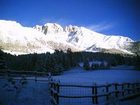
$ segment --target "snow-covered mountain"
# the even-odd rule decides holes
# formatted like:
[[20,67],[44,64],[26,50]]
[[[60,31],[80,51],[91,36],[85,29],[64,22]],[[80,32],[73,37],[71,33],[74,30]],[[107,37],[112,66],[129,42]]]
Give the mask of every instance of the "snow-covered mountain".
[[111,35],[111,36],[101,34],[83,27],[79,27],[70,25],[65,27],[63,27],[58,24],[54,23],[48,23],[42,26],[37,25],[33,28],[29,27],[25,27],[18,23],[14,21],[12,21],[0,20],[0,45],[3,49],[4,51],[15,54],[41,53],[46,52],[52,52],[56,49],[66,50],[71,47],[72,51],[90,51],[92,51],[90,52],[101,51],[102,49],[109,50],[114,50],[123,52],[128,53],[133,53],[129,50],[127,50],[129,47],[134,41],[131,39],[127,37]]
[[4,51],[15,54],[33,53],[37,52],[40,53],[48,51],[51,52],[54,51],[48,47],[46,38],[43,33],[38,32],[38,31],[32,28],[26,27],[24,27],[18,23],[14,21],[8,21],[0,20],[0,45],[4,50]]

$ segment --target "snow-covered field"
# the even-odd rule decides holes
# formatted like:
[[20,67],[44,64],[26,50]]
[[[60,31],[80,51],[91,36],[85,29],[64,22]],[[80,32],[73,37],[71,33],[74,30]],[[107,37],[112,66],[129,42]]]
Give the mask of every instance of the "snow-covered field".
[[[74,68],[71,70],[64,73],[60,76],[56,76],[53,78],[57,81],[60,81],[60,84],[67,84],[82,85],[87,86],[85,85],[91,86],[95,84],[95,83],[98,85],[109,83],[126,83],[126,82],[130,83],[139,82],[140,84],[140,71],[135,71],[132,66],[124,66],[124,65],[122,66],[114,67],[110,70],[106,70],[90,71],[86,71],[81,68]],[[67,87],[61,87],[60,89],[60,93],[61,95],[76,96],[81,96],[92,95],[92,91],[91,88]],[[60,98],[61,105],[92,105],[92,100],[91,98],[71,99],[65,99]],[[114,99],[112,99],[112,103],[114,101],[115,105],[140,105],[139,103],[140,103],[139,98],[136,99],[128,101],[120,102],[116,102],[116,100]],[[101,103],[101,105],[103,105],[105,99],[100,99]],[[101,89],[102,93],[104,90],[105,89]]]
[[129,66],[117,66],[119,67],[115,67],[110,70],[100,70],[90,71],[86,71],[81,68],[73,68],[72,70],[68,71],[67,71],[61,75],[60,76],[56,76],[53,78],[61,82],[62,83],[66,83],[71,84],[69,83],[85,84],[83,85],[96,83],[98,84],[111,83],[118,82],[116,83],[131,82],[140,82],[140,71],[133,70],[133,67],[131,66],[127,67]]
[[[92,85],[95,83],[97,83],[97,85],[116,82],[118,83],[129,82],[133,83],[134,82],[140,82],[140,71],[137,71],[133,70],[133,67],[123,66],[117,66],[119,67],[115,67],[110,70],[106,70],[90,71],[86,71],[81,68],[78,67],[68,71],[64,72],[62,75],[58,76],[53,76],[53,79],[57,81],[60,81],[61,84],[73,84],[88,85]],[[0,79],[0,105],[50,105],[50,101],[48,89],[48,83],[40,82],[36,82],[33,80],[27,80],[27,84],[25,84],[19,91],[13,90],[15,89],[11,90],[9,89],[13,88],[12,85],[9,85],[9,87],[4,88],[4,86],[7,82],[6,80],[2,79]],[[91,93],[91,89],[79,88],[69,88],[63,87],[65,88],[60,88],[60,94],[69,95],[90,95]],[[92,100],[91,98],[81,99],[75,99],[77,100],[69,99],[64,99],[60,98],[60,105],[92,105]],[[132,100],[121,102],[115,102],[115,105],[140,105],[140,97],[137,98]],[[41,77],[41,79],[46,79],[45,77]]]
[[[27,80],[27,83],[20,87],[21,84],[19,82],[21,81],[17,80],[16,81],[16,86],[20,88],[17,89],[5,79],[0,79],[0,105],[50,105],[50,99],[48,93],[49,95],[48,88],[48,82],[36,81],[32,78],[35,78],[33,77],[31,78],[29,79],[31,80]],[[8,84],[7,86],[5,85]],[[39,77],[38,79],[40,79]],[[41,79],[42,81],[42,78]]]

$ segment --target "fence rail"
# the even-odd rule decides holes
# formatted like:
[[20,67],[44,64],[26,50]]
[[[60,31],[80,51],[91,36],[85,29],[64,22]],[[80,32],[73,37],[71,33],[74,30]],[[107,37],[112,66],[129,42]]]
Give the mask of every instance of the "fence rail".
[[[49,82],[52,77],[51,78],[51,73],[44,72],[32,71],[23,71],[9,70],[4,70],[2,71],[1,69],[0,74],[0,79],[4,79],[7,78],[8,79],[9,78],[10,80],[11,76],[13,80],[21,80],[24,76],[26,79],[27,80],[31,80],[43,82]],[[41,78],[38,77],[45,77],[45,79]]]
[[[8,104],[11,105],[11,102],[14,105],[24,104],[27,105],[41,105],[39,104],[43,105],[45,104],[50,105],[50,100],[48,88],[48,83],[51,76],[49,73],[38,72],[30,71],[32,72],[25,71],[27,72],[21,71],[8,70],[6,71],[0,72],[1,76],[0,74],[0,105],[4,105]],[[25,98],[20,98],[20,97],[24,97]]]
[[0,70],[0,76],[8,75],[13,76],[18,75],[16,76],[21,75],[35,76],[50,76],[51,74],[47,72],[43,72],[33,71],[23,71],[9,70]]
[[[83,86],[84,85],[72,85],[60,84],[60,82],[55,82],[51,81],[50,84],[50,89],[51,101],[53,105],[59,105],[60,103],[60,98],[75,98],[73,99],[80,98],[91,98],[92,100],[93,105],[95,104],[96,105],[100,104],[98,99],[101,97],[105,97],[106,98],[106,102],[109,102],[110,100],[110,96],[113,95],[115,96],[115,99],[120,100],[124,100],[126,99],[134,96],[137,95],[137,96],[140,95],[140,83],[116,83],[100,85],[95,84],[91,86],[87,85]],[[60,92],[60,88],[62,88],[63,87],[69,87],[68,89],[72,88],[70,87],[85,88],[89,88],[93,91],[91,91],[91,95],[81,95],[77,96],[73,95],[62,95]],[[98,92],[100,88],[105,88],[105,92],[102,93]]]

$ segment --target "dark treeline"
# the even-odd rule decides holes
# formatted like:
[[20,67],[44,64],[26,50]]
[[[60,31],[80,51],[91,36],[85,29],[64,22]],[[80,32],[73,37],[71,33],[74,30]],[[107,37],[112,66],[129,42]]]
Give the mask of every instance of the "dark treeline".
[[84,66],[90,62],[91,61],[104,61],[108,62],[108,65],[111,66],[115,66],[124,64],[129,65],[135,65],[137,69],[139,69],[140,57],[138,56],[134,56],[118,54],[101,53],[99,52],[95,53],[89,52],[72,52],[71,49],[68,49],[67,52],[60,51],[56,50],[55,51],[53,54],[48,53],[38,54],[19,55],[18,56],[14,55],[6,54],[1,51],[0,52],[0,68],[2,69],[6,68],[7,69],[25,71],[37,71],[50,72],[53,74],[58,74],[73,67],[78,66],[80,62],[83,62],[85,64]]

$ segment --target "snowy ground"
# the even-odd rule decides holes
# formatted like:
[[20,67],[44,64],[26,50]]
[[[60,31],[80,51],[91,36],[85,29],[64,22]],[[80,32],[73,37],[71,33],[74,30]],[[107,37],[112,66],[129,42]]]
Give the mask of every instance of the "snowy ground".
[[[60,76],[56,76],[53,78],[57,81],[60,81],[60,84],[73,84],[78,85],[76,84],[83,85],[91,85],[91,86],[97,83],[97,85],[109,83],[122,83],[127,82],[131,83],[136,82],[140,82],[140,71],[136,71],[132,69],[134,68],[130,66],[117,66],[119,67],[114,67],[110,70],[106,70],[90,71],[86,71],[80,68],[74,68],[71,70],[64,73]],[[60,89],[60,93],[61,95],[76,96],[81,96],[92,95],[92,91],[91,88],[80,88],[72,87],[74,88],[68,87],[61,87]],[[92,99],[90,98],[84,98],[73,100],[75,99],[65,99],[60,98],[61,102],[60,100],[61,104],[59,105],[92,105]],[[131,100],[122,102],[116,102],[116,101],[112,96],[112,105],[140,105],[140,97],[136,99]],[[102,98],[101,100],[100,98],[101,104],[102,105],[104,105],[104,100],[106,100]],[[100,92],[103,90],[104,92],[104,89],[102,89]]]
[[100,70],[90,71],[86,71],[81,68],[73,68],[72,70],[68,71],[67,71],[60,76],[56,76],[53,78],[61,82],[62,83],[71,83],[84,84],[85,82],[85,86],[87,84],[91,84],[95,83],[100,84],[109,83],[120,82],[118,83],[127,82],[140,82],[140,71],[135,71],[132,66],[128,67],[129,66],[117,66],[119,67],[114,67],[110,70]]
[[[89,85],[93,85],[94,83],[101,84],[119,82],[119,83],[126,82],[140,82],[140,71],[137,71],[133,70],[133,67],[123,66],[117,66],[119,67],[115,67],[110,70],[106,70],[90,71],[86,71],[81,68],[77,67],[78,68],[73,68],[72,70],[64,72],[62,75],[53,77],[56,81],[60,81],[60,83],[65,84],[72,84]],[[50,101],[48,89],[48,83],[40,82],[36,82],[33,80],[27,80],[27,84],[24,85],[18,92],[14,89],[13,89],[12,85],[9,85],[9,87],[3,88],[4,86],[7,82],[7,80],[1,79],[0,80],[0,105],[50,105]],[[91,89],[79,88],[60,88],[60,92],[61,94],[76,95],[87,95],[91,94]],[[91,98],[83,99],[78,99],[74,100],[68,99],[62,99],[60,98],[61,105],[92,105],[92,101]],[[140,97],[137,98],[132,100],[122,102],[118,102],[114,104],[116,105],[140,105]],[[40,79],[47,79],[44,77],[40,77],[42,78],[37,78]],[[12,89],[14,90],[9,90]]]
[[[26,84],[22,86],[21,87],[22,88],[16,89],[14,88],[13,85],[8,82],[7,79],[0,79],[0,105],[50,105],[50,99],[48,93],[49,95],[48,88],[48,82],[37,81],[37,82],[32,78],[34,77],[30,78],[31,79],[33,80],[27,80],[27,84]],[[20,80],[16,80],[16,86],[19,87],[20,87],[19,81]],[[5,85],[8,84],[7,86]],[[40,79],[39,77],[38,79]],[[41,79],[42,81],[42,78]]]

